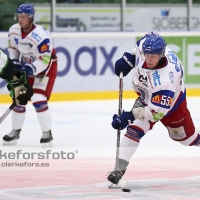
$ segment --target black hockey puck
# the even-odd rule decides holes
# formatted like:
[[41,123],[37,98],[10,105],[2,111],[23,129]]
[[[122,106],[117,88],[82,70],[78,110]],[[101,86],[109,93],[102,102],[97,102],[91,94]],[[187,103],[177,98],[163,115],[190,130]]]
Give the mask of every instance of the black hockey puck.
[[128,189],[122,189],[123,192],[130,192],[132,190]]

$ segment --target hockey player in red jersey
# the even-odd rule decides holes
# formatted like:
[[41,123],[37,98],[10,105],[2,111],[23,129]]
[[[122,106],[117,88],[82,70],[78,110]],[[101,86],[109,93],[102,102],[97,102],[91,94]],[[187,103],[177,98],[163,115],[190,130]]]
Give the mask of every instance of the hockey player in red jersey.
[[125,52],[122,58],[118,59],[115,64],[115,72],[118,77],[121,71],[125,77],[133,68],[133,77],[132,81],[134,90],[139,96],[136,100],[130,112],[123,111],[123,112],[120,116],[116,115],[113,116],[112,127],[115,129],[122,129],[126,128],[126,132],[121,142],[119,154],[119,165],[117,169],[116,168],[109,174],[108,179],[112,183],[117,184],[124,174],[127,168],[130,159],[135,152],[143,136],[151,129],[153,129],[154,124],[159,121],[165,126],[168,131],[170,138],[178,142],[183,145],[192,146],[200,146],[200,132],[195,129],[190,113],[187,107],[186,92],[183,80],[183,68],[176,54],[166,46],[165,40],[159,35],[156,33],[152,32],[147,34],[136,43],[136,48],[130,53]]
[[[43,147],[52,146],[52,141],[53,139],[51,131],[51,115],[48,106],[48,101],[50,97],[53,87],[57,73],[57,59],[55,51],[53,48],[52,41],[49,31],[43,27],[39,25],[33,23],[35,11],[33,6],[30,4],[22,4],[17,8],[15,16],[18,21],[18,23],[10,27],[9,32],[9,45],[8,50],[11,58],[16,67],[21,71],[25,71],[27,75],[29,83],[33,86],[34,92],[31,101],[36,111],[38,120],[41,127],[42,132],[42,136],[40,142]],[[21,129],[25,119],[26,107],[21,106],[17,105],[13,110],[12,117],[12,131],[8,134],[3,137],[3,142],[5,145],[10,144],[15,144],[19,138]]]

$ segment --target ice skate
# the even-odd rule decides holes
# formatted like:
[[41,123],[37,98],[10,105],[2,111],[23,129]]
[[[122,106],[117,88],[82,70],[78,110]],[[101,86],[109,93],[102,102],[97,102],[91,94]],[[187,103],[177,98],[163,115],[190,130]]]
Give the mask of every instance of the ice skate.
[[118,169],[119,167],[118,171],[115,166],[115,168],[109,175],[107,178],[111,183],[112,181],[112,183],[117,185],[119,181],[125,173],[126,170],[129,163],[129,162],[126,161],[122,159],[119,159],[119,165]]
[[50,131],[44,132],[43,133],[42,137],[40,141],[41,144],[43,148],[50,147],[54,146],[53,145],[52,142],[53,138],[51,133],[51,129]]
[[3,145],[13,145],[17,144],[17,142],[20,137],[20,133],[21,129],[17,130],[12,130],[11,133],[8,134],[3,137]]

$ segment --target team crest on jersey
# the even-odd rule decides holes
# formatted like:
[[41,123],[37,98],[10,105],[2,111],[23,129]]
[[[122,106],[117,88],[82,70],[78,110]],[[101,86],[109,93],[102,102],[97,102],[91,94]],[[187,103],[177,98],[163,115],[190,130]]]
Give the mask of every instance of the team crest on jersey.
[[173,92],[169,90],[162,90],[158,92],[156,92],[152,94],[151,103],[157,106],[164,108],[169,109],[173,101],[174,96],[174,92]]
[[44,52],[48,50],[48,48],[47,44],[45,44],[41,46],[40,51],[40,52]]
[[46,39],[40,43],[37,48],[38,48],[39,53],[50,52],[49,48],[50,40],[48,39]]

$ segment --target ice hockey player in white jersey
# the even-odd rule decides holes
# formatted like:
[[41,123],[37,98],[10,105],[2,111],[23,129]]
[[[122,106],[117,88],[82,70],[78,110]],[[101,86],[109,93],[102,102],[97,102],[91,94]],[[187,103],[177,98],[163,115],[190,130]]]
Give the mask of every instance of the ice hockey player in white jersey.
[[136,150],[142,137],[151,129],[153,129],[154,124],[159,121],[167,128],[170,138],[184,145],[191,146],[200,146],[200,132],[195,129],[190,113],[187,107],[186,92],[183,80],[183,68],[176,54],[166,46],[165,40],[159,35],[156,33],[152,32],[147,34],[136,43],[136,47],[131,53],[125,52],[122,58],[118,59],[115,64],[115,72],[118,77],[122,71],[125,77],[132,69],[133,71],[133,77],[132,81],[134,90],[139,96],[136,100],[130,112],[123,111],[120,116],[116,115],[113,116],[112,127],[115,129],[121,128],[122,129],[126,128],[126,132],[120,144],[119,157],[119,164],[109,175],[107,179],[112,183],[117,184],[124,174],[127,168],[130,159]]
[[27,83],[26,78],[26,74],[25,72],[21,72],[15,68],[14,64],[13,63],[9,57],[0,49],[0,76],[1,78],[6,80],[7,82],[7,87],[10,92],[10,96],[11,96],[15,104],[24,105],[26,105],[29,100],[32,96],[33,94],[33,90],[29,83]]
[[[49,100],[53,87],[57,73],[57,59],[55,51],[52,45],[52,40],[49,31],[43,27],[39,25],[33,23],[35,11],[33,6],[30,4],[22,4],[17,8],[15,16],[18,21],[18,23],[11,26],[8,33],[9,39],[9,45],[8,49],[11,59],[17,68],[21,71],[25,71],[28,77],[28,82],[33,86],[34,92],[31,101],[36,110],[37,116],[41,129],[43,133],[40,142],[43,147],[52,146],[52,141],[53,139],[51,131],[51,124],[52,124],[50,111],[49,110],[47,101]],[[5,145],[10,144],[15,144],[19,138],[20,132],[25,119],[26,108],[18,105],[13,109],[12,116],[12,132],[2,138]]]

